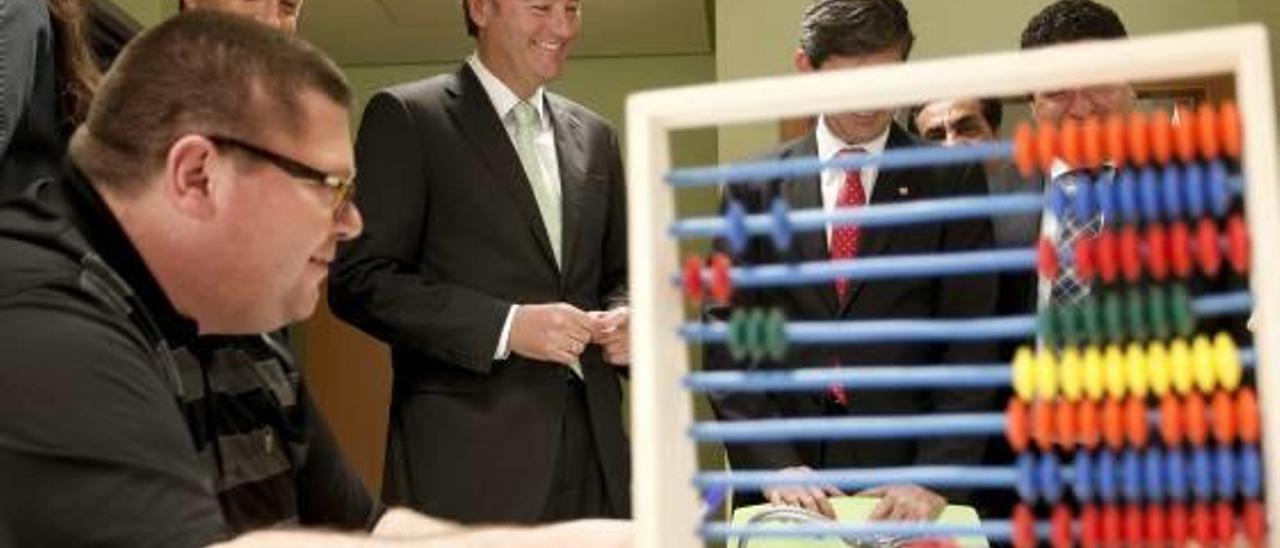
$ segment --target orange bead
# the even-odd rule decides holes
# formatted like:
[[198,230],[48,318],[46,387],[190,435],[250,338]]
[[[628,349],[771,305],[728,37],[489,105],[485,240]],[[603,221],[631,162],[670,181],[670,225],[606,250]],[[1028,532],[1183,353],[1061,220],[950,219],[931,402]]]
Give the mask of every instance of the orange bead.
[[1013,450],[1017,453],[1025,452],[1030,442],[1028,412],[1026,404],[1022,400],[1012,397],[1006,409],[1006,438]]
[[1037,400],[1032,404],[1031,411],[1032,430],[1031,436],[1037,447],[1043,451],[1051,450],[1054,443],[1054,405],[1051,401]]
[[1104,126],[1105,144],[1104,156],[1110,159],[1116,168],[1123,168],[1128,160],[1125,122],[1123,116],[1119,114],[1113,114],[1107,118]]
[[1150,138],[1150,143],[1153,160],[1157,165],[1167,165],[1173,157],[1173,141],[1171,121],[1167,113],[1163,111],[1158,111],[1152,115],[1149,126]]
[[1178,108],[1176,114],[1178,123],[1173,128],[1175,150],[1179,159],[1185,163],[1195,161],[1197,154],[1197,122],[1195,112],[1186,108]]
[[1146,407],[1142,399],[1137,397],[1130,397],[1125,402],[1124,415],[1127,434],[1128,439],[1132,447],[1143,448],[1147,445],[1149,438],[1149,423],[1147,419]]
[[1024,121],[1019,124],[1015,132],[1013,141],[1014,145],[1014,156],[1015,164],[1023,176],[1027,178],[1033,177],[1036,173],[1037,162],[1035,136],[1030,124]]
[[1125,422],[1123,408],[1120,402],[1113,398],[1107,398],[1104,402],[1102,408],[1102,418],[1103,436],[1108,447],[1114,450],[1119,450],[1124,447],[1125,437]]
[[1082,133],[1080,124],[1073,119],[1067,119],[1061,125],[1059,137],[1059,147],[1062,159],[1069,166],[1073,168],[1083,167]]
[[1038,127],[1037,138],[1037,156],[1040,166],[1042,172],[1046,173],[1050,172],[1054,159],[1058,157],[1059,137],[1057,128],[1051,124],[1040,124]]
[[1079,402],[1077,410],[1077,421],[1080,444],[1086,448],[1091,450],[1096,448],[1100,441],[1100,418],[1098,406],[1095,402],[1086,399]]
[[1250,388],[1243,388],[1236,394],[1237,424],[1240,437],[1244,443],[1255,444],[1259,442],[1261,434],[1259,409],[1255,392]]
[[1233,101],[1225,101],[1219,111],[1220,137],[1223,150],[1228,156],[1234,159],[1239,159],[1242,153],[1242,144],[1241,123],[1236,106]]
[[1135,165],[1140,166],[1146,166],[1150,160],[1151,141],[1148,130],[1148,117],[1141,112],[1134,112],[1129,115],[1128,128],[1128,151]]
[[1160,399],[1160,425],[1161,437],[1166,446],[1173,447],[1181,444],[1183,440],[1183,434],[1181,410],[1181,406],[1176,396],[1169,394]]
[[1216,391],[1213,396],[1211,402],[1211,416],[1213,427],[1213,437],[1219,444],[1229,444],[1233,442],[1236,436],[1236,406],[1230,395],[1225,391]]
[[1191,392],[1184,398],[1182,415],[1188,441],[1195,446],[1202,446],[1207,442],[1209,426],[1208,425],[1206,404],[1202,396],[1196,392]]
[[1216,159],[1221,152],[1221,142],[1219,134],[1220,121],[1217,112],[1211,104],[1207,102],[1200,105],[1198,112],[1196,130],[1201,157],[1205,160]]
[[1059,445],[1066,449],[1073,449],[1077,441],[1077,406],[1063,399],[1057,403],[1054,415],[1057,441]]
[[1081,127],[1081,141],[1082,157],[1085,167],[1096,168],[1102,165],[1104,154],[1104,138],[1102,124],[1097,118],[1091,116],[1084,121]]

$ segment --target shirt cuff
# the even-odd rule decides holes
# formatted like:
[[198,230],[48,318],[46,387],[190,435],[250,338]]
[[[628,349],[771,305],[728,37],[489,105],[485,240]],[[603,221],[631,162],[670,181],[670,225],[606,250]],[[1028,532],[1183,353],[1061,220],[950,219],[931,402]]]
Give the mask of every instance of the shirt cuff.
[[515,313],[519,305],[512,304],[508,311],[494,355],[494,360],[500,361],[508,359],[510,355],[509,339],[511,327]]

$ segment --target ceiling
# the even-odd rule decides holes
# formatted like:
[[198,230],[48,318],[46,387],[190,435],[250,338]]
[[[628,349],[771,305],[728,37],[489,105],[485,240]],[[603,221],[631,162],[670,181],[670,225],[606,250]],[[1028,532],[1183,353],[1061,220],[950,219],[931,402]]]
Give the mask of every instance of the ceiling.
[[[472,40],[466,35],[459,0],[311,0],[305,3],[300,26],[303,35],[345,66],[431,63],[457,60],[472,51]],[[573,55],[592,57],[696,54],[712,52],[710,23],[713,0],[583,0],[583,33]]]

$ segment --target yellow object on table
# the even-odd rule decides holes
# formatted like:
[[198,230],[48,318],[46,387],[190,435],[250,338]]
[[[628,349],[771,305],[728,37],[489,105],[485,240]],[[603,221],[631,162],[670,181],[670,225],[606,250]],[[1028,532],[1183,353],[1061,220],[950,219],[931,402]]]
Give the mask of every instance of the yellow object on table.
[[[848,548],[848,544],[837,538],[804,538],[760,537],[748,539],[731,538],[726,545],[730,548]],[[868,523],[867,518],[881,499],[872,497],[850,497],[834,497],[829,499],[836,513],[839,522],[844,524]],[[951,525],[976,526],[980,524],[979,515],[973,507],[961,505],[948,505],[934,523]],[[732,523],[736,525],[747,525],[763,513],[780,507],[768,504],[738,508],[733,512]],[[963,548],[987,548],[989,544],[983,536],[954,538],[957,545]],[[764,520],[755,523],[772,524],[784,529],[788,524]]]

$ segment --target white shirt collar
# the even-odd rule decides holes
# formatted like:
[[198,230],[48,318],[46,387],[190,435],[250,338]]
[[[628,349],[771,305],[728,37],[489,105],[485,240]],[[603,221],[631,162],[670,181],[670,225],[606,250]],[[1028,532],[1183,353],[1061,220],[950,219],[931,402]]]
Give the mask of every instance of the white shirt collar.
[[878,136],[870,141],[863,143],[846,143],[827,128],[825,116],[820,116],[816,125],[816,135],[819,159],[824,162],[829,161],[843,150],[850,147],[861,147],[869,154],[880,154],[885,150],[892,123]]
[[[521,99],[501,80],[488,69],[479,58],[478,54],[473,53],[466,61],[476,75],[491,101],[500,119],[506,124],[508,114]],[[543,130],[550,129],[550,124],[544,102],[544,87],[538,87],[530,98],[530,103],[537,108],[539,120]]]

